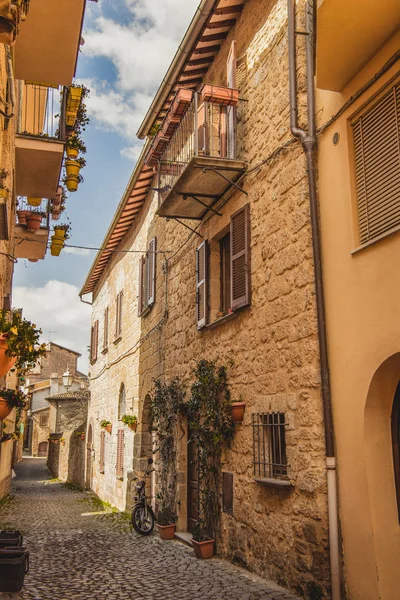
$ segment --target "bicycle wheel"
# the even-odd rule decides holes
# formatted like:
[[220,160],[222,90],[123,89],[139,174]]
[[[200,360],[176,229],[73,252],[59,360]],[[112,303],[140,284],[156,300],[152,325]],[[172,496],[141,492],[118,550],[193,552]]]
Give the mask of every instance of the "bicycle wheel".
[[145,510],[143,506],[135,506],[132,511],[131,520],[132,525],[136,532],[142,535],[146,536],[151,534],[154,528],[155,520],[155,516],[152,510],[148,505],[147,510],[147,517],[145,514]]

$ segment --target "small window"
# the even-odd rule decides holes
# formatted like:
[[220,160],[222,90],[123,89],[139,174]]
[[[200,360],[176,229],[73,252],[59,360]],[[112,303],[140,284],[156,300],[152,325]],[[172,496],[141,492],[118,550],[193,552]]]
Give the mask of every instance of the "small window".
[[119,397],[118,410],[118,419],[120,420],[122,417],[126,412],[126,396],[125,385],[122,383],[120,387]]
[[100,433],[100,450],[99,463],[100,473],[104,473],[105,471],[105,432],[103,429]]
[[122,333],[122,328],[123,306],[123,291],[122,291],[117,295],[116,302],[116,319],[115,334],[115,338],[118,339],[121,337]]
[[103,344],[103,350],[106,350],[108,347],[108,335],[109,315],[109,309],[108,306],[104,312],[104,325]]
[[94,324],[91,329],[91,336],[90,357],[90,362],[93,363],[97,360],[98,342],[98,326],[99,324],[98,319]]
[[362,115],[355,118],[352,123],[355,167],[355,173],[360,244],[362,244],[375,239],[391,230],[400,226],[400,172],[399,149],[400,125],[400,83],[397,83],[377,101],[369,105]]
[[49,423],[49,417],[46,413],[46,415],[40,415],[40,420],[39,418],[40,426],[43,427],[47,427]]
[[283,479],[288,480],[288,469],[286,451],[285,426],[285,417],[284,413],[276,412],[270,413],[258,413],[252,415],[253,437],[253,452],[254,476],[260,478]]
[[116,476],[122,478],[124,474],[124,429],[118,430],[117,445],[116,469]]
[[153,238],[149,243],[148,249],[145,255],[140,258],[139,265],[139,291],[138,314],[140,316],[154,305],[155,301],[156,289],[156,238]]
[[233,473],[222,472],[222,502],[223,512],[232,515],[233,513]]

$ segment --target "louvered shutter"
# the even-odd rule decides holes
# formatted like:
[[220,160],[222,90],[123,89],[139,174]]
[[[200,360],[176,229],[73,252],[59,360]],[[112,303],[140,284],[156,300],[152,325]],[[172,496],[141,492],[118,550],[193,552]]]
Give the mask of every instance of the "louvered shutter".
[[108,346],[108,330],[109,312],[109,308],[107,307],[104,313],[104,328],[103,345],[103,349],[106,349]]
[[138,287],[139,291],[138,304],[138,315],[140,316],[143,310],[144,297],[143,292],[144,275],[144,271],[145,257],[141,255],[139,262],[139,283]]
[[98,322],[97,320],[92,328],[92,333],[91,340],[92,344],[91,349],[91,361],[94,361],[93,362],[97,360],[97,356],[98,336]]
[[124,465],[124,429],[118,430],[117,445],[116,471],[117,477],[123,477],[124,471],[123,467]]
[[205,239],[200,246],[196,250],[196,316],[197,328],[199,329],[207,325],[208,313],[208,244]]
[[94,349],[94,326],[91,327],[90,346],[90,359],[91,363],[93,361]]
[[153,238],[149,243],[147,259],[148,266],[147,269],[147,292],[148,296],[147,303],[148,306],[152,306],[155,302],[156,282],[156,238]]
[[354,148],[356,186],[360,242],[365,243],[400,225],[400,84],[397,84],[376,103],[352,123]]
[[104,473],[105,467],[105,432],[103,429],[100,434],[100,460],[99,458],[100,465],[99,465],[101,474],[102,473]]
[[230,222],[231,252],[231,306],[233,310],[248,305],[250,301],[250,271],[249,232],[249,205],[247,204],[233,215]]
[[121,336],[122,334],[122,328],[123,308],[123,291],[121,291],[118,297],[119,311],[118,316],[119,314],[118,325],[118,336]]

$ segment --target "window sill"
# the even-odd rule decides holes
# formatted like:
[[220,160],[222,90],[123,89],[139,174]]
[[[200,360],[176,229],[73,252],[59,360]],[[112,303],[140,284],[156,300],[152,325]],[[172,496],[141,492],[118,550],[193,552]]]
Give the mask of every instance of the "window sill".
[[228,321],[230,321],[236,318],[239,312],[235,311],[227,314],[206,325],[205,329],[212,329],[219,326]]
[[116,345],[122,340],[122,336],[120,336],[116,338],[113,342],[114,345]]
[[151,304],[144,308],[140,314],[139,313],[139,317],[144,317],[148,315],[151,311],[151,310],[154,305],[155,304]]
[[101,355],[102,354],[104,355],[108,353],[108,347],[106,347],[101,351]]
[[283,480],[272,478],[256,478],[255,476],[254,481],[263,485],[268,486],[279,488],[283,488],[288,489],[293,487],[292,483],[288,480]]
[[382,240],[395,234],[400,232],[400,227],[398,226],[388,231],[383,233],[375,238],[351,250],[350,254],[353,255],[357,254],[362,251],[372,246],[378,242]]

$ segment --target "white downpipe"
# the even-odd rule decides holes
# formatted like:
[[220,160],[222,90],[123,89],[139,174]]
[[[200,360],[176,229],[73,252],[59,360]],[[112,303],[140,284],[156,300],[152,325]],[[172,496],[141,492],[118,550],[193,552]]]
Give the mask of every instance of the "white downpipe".
[[330,562],[332,595],[332,600],[341,600],[340,577],[340,570],[339,533],[338,511],[337,490],[336,467],[336,461],[335,457],[326,457],[327,473],[328,512],[329,536]]

